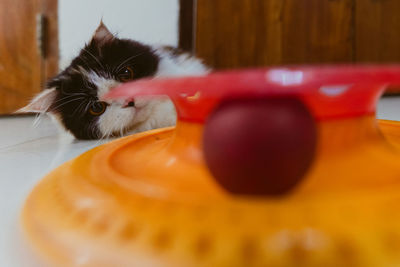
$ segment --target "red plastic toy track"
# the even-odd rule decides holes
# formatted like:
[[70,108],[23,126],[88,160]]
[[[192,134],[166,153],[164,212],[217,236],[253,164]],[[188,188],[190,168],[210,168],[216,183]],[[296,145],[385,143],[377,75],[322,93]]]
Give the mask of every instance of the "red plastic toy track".
[[377,100],[388,85],[400,85],[400,65],[392,66],[337,66],[291,67],[258,69],[238,71],[218,72],[205,76],[180,78],[143,80],[125,84],[111,91],[106,98],[125,98],[149,95],[168,95],[174,102],[177,108],[178,118],[181,120],[202,122],[217,103],[226,98],[253,96],[271,96],[296,95],[306,103],[317,120],[341,117],[349,117],[374,113]]

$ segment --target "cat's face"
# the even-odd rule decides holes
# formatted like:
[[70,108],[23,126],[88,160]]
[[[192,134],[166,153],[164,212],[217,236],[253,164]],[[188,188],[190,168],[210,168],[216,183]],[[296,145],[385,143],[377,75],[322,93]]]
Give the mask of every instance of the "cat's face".
[[48,89],[35,98],[30,105],[36,104],[37,108],[54,114],[69,131],[79,139],[96,139],[105,137],[122,135],[148,119],[154,105],[162,104],[161,100],[132,99],[124,102],[102,100],[103,96],[115,87],[122,83],[145,77],[152,76],[156,73],[159,61],[159,57],[153,52],[151,48],[134,41],[115,38],[102,23],[95,33],[92,39],[65,70],[48,82]]

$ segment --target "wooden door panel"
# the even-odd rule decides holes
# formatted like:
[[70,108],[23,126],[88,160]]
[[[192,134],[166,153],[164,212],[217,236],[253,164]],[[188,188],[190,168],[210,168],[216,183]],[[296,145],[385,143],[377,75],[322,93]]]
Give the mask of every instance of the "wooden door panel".
[[5,113],[14,111],[24,99],[39,91],[40,83],[40,58],[36,48],[35,19],[35,15],[37,11],[37,3],[34,1],[18,0],[2,0],[0,3],[0,90],[0,113]]
[[[19,108],[25,105],[30,98],[41,90],[41,85],[46,77],[54,74],[57,70],[58,58],[57,37],[57,22],[57,1],[49,0],[2,0],[0,3],[0,114],[12,113]],[[49,39],[48,48],[48,54],[46,58],[41,56],[37,45],[36,20],[37,22],[37,14],[50,14],[49,19],[49,25],[54,37]]]
[[41,13],[45,15],[46,21],[45,19],[46,24],[44,30],[46,33],[46,38],[42,41],[44,41],[46,46],[44,50],[45,50],[45,54],[43,59],[42,79],[42,83],[47,81],[51,77],[58,73],[59,67],[59,54],[58,31],[58,0],[41,0]]
[[353,26],[352,22],[353,0],[338,0],[334,1],[328,0],[290,0],[285,2],[284,8],[282,14],[283,25],[282,44],[282,59],[281,63],[285,64],[290,63],[328,63],[347,62],[353,60]]
[[279,14],[282,7],[282,0],[258,1],[253,1],[245,0],[241,1],[231,0],[218,1],[210,0],[202,0],[197,1],[196,44],[196,53],[210,65],[217,68],[226,68],[252,66],[262,65],[266,62],[279,63],[281,60],[281,22]]
[[258,66],[281,64],[325,62],[345,62],[352,61],[354,56],[353,14],[354,6],[354,0],[268,0],[198,0],[197,5],[196,38],[196,52],[200,57],[205,58],[206,62],[217,68],[224,68]]
[[355,31],[356,37],[356,41],[355,45],[356,49],[356,61],[361,62],[396,62],[400,61],[400,0],[356,0],[356,11],[355,15],[356,27]]

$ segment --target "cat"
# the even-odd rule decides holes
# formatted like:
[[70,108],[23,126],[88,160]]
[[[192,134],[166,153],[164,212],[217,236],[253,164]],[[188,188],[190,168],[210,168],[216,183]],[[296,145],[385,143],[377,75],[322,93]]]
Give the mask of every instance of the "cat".
[[46,89],[39,94],[26,106],[18,112],[48,113],[58,120],[63,127],[78,139],[100,139],[119,136],[174,125],[176,120],[176,112],[170,99],[166,97],[154,99],[142,98],[131,99],[125,102],[117,101],[99,100],[108,92],[122,83],[148,77],[155,78],[200,75],[204,75],[210,72],[209,68],[199,59],[172,47],[164,46],[152,46],[128,39],[121,39],[111,33],[107,27],[101,21],[92,38],[66,68],[47,82]]

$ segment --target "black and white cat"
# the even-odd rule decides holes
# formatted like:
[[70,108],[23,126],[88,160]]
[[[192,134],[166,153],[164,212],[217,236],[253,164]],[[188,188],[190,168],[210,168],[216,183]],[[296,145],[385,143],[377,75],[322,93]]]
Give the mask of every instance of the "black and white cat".
[[34,98],[26,107],[22,108],[19,112],[50,113],[69,131],[78,139],[97,139],[139,132],[157,128],[175,125],[176,113],[171,100],[167,98],[160,99],[136,98],[125,102],[117,101],[100,101],[104,95],[115,87],[122,83],[146,77],[167,77],[197,75],[207,74],[210,70],[198,59],[171,47],[159,46],[150,46],[131,40],[118,38],[111,33],[104,24],[100,23],[91,40],[72,61],[70,65],[55,77],[49,81],[45,90]]

